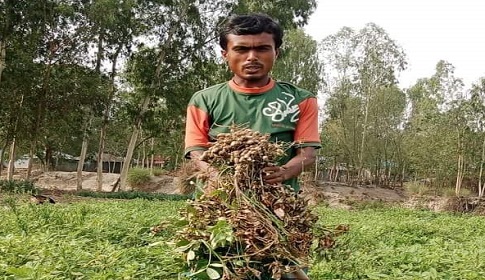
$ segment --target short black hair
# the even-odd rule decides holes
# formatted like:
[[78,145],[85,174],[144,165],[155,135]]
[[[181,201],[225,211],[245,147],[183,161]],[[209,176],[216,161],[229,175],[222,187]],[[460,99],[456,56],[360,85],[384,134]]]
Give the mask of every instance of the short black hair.
[[278,49],[282,45],[283,31],[280,24],[267,15],[259,13],[254,13],[256,14],[237,15],[230,17],[220,30],[219,35],[219,43],[222,49],[226,50],[228,41],[227,40],[227,34],[242,35],[253,35],[263,33],[267,33],[272,34],[275,44],[275,48]]

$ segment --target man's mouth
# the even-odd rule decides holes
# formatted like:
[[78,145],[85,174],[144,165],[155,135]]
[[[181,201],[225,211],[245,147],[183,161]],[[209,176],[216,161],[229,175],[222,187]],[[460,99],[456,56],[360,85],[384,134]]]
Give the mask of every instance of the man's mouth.
[[244,70],[251,72],[257,71],[263,68],[262,67],[261,65],[256,65],[252,64],[254,65],[248,65],[244,67]]

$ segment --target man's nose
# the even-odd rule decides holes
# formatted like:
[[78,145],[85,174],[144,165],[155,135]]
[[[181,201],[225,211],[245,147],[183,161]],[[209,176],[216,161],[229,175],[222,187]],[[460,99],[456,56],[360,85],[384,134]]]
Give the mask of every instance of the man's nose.
[[253,49],[250,49],[248,52],[247,60],[249,61],[253,61],[258,60],[258,58],[257,51]]

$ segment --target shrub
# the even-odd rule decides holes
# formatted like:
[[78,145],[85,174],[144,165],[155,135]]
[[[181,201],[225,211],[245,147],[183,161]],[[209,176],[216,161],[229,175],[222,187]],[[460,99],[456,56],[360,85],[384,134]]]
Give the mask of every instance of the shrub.
[[134,188],[138,188],[149,182],[150,182],[151,178],[150,171],[149,169],[134,168],[129,171],[127,180],[130,186]]
[[[455,187],[443,187],[441,188],[434,188],[434,192],[430,192],[432,191],[430,190],[425,194],[428,194],[446,197],[450,198],[458,196],[456,194]],[[459,196],[468,197],[473,196],[473,192],[469,189],[465,188],[461,188],[460,191]]]
[[410,182],[406,182],[404,183],[404,187],[407,192],[412,195],[426,195],[432,193],[433,193],[433,189],[430,186],[418,181],[414,181]]
[[2,192],[15,193],[27,193],[36,194],[38,191],[36,187],[31,181],[25,180],[0,180],[0,191]]
[[153,168],[153,170],[152,171],[154,176],[159,176],[167,174],[167,171],[161,168]]

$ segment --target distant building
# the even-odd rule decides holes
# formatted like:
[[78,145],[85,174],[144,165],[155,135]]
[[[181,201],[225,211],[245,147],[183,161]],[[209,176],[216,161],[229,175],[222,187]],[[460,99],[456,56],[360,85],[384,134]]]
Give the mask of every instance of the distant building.
[[[71,172],[77,171],[77,169],[79,162],[79,157],[75,157],[71,155],[63,153],[59,153],[54,156],[54,170],[58,171]],[[102,158],[103,162],[103,173],[120,173],[124,162],[124,158],[105,153]],[[29,164],[30,155],[23,155],[14,162],[14,169],[27,169]],[[97,156],[92,160],[88,160],[84,163],[83,167],[83,171],[92,172],[97,172]],[[34,164],[40,164],[40,159],[36,156],[34,156]],[[8,161],[4,161],[3,166],[8,169]]]
[[[121,171],[124,161],[124,157],[121,157],[106,153],[104,153],[102,159],[103,163],[102,164],[104,173],[121,173]],[[85,171],[92,172],[96,172],[97,170],[97,155],[96,155],[93,160],[85,162],[83,170]]]

